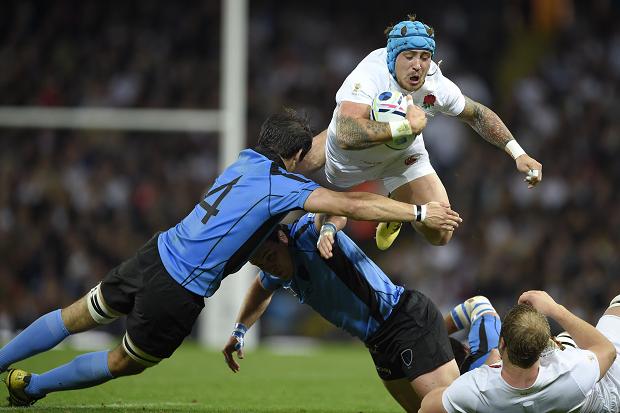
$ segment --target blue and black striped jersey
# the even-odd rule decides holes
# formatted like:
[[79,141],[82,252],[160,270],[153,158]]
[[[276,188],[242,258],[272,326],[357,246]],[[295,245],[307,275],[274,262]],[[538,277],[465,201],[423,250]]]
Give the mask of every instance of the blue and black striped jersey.
[[337,233],[332,258],[326,260],[321,257],[316,247],[319,235],[314,224],[314,214],[306,214],[289,227],[290,231],[289,247],[294,261],[295,275],[289,280],[284,280],[265,272],[260,272],[260,280],[263,287],[268,290],[274,290],[283,287],[291,290],[301,302],[307,304],[336,326],[365,341],[369,339],[372,335],[390,315],[405,288],[392,283],[387,275],[342,231]]
[[184,287],[197,294],[209,297],[218,289],[222,279],[228,275],[236,272],[246,263],[253,252],[287,213],[293,210],[303,209],[306,200],[312,191],[320,186],[300,175],[290,173],[273,161],[253,150],[248,149],[241,152],[237,161],[230,166],[219,176],[202,201],[178,224],[159,235],[158,248],[163,264],[172,277]]

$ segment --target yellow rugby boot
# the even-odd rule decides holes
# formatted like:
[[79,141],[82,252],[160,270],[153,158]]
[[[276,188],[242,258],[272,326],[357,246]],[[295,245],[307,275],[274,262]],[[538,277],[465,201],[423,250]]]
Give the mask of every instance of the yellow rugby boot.
[[29,384],[32,377],[30,373],[20,369],[9,369],[7,375],[4,380],[9,393],[8,401],[10,406],[20,406],[18,407],[30,406],[40,399],[31,396],[26,393],[25,389]]
[[376,231],[376,243],[377,247],[381,250],[387,250],[392,244],[399,234],[402,224],[401,222],[392,222],[386,223],[382,222],[377,226]]

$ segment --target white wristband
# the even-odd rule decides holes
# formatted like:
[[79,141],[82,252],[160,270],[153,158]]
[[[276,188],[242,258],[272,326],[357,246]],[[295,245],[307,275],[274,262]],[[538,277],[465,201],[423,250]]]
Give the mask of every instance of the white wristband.
[[418,222],[423,222],[426,218],[427,209],[426,205],[414,205],[415,207],[415,221]]
[[400,121],[393,121],[389,122],[391,134],[393,140],[405,136],[409,136],[413,134],[411,126],[407,119]]
[[516,140],[512,139],[505,146],[504,150],[514,159],[515,159],[522,155],[526,153]]

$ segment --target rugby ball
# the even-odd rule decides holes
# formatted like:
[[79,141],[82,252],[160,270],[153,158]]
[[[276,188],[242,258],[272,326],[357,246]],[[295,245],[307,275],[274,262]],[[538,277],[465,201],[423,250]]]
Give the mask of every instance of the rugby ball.
[[[406,97],[401,93],[397,91],[386,91],[379,94],[373,99],[370,117],[373,121],[386,122],[397,121],[405,119],[407,108],[407,104]],[[415,134],[408,136],[404,136],[385,144],[388,147],[395,150],[402,150],[407,148],[412,144],[415,139]]]

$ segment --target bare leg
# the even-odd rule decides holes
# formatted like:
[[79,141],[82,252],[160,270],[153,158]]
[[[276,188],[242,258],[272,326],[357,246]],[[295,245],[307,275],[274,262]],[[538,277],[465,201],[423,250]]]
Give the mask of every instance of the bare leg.
[[[396,200],[409,203],[421,205],[433,201],[443,202],[449,205],[449,199],[445,187],[435,172],[416,179],[398,188],[391,193],[390,197]],[[412,224],[417,231],[424,236],[430,244],[439,246],[447,244],[450,240],[452,236],[453,231],[438,230],[430,229],[421,223],[417,222]]]
[[146,369],[145,365],[140,364],[134,360],[127,354],[122,345],[120,345],[108,353],[108,365],[110,372],[115,378],[123,376],[135,375],[140,373]]
[[70,333],[73,334],[89,330],[98,326],[99,324],[93,319],[88,310],[87,303],[88,296],[86,295],[67,307],[61,310],[61,316],[65,326]]
[[417,412],[420,407],[422,398],[435,388],[449,386],[459,375],[459,371],[455,361],[451,361],[428,373],[422,375],[410,382],[406,379],[388,381],[384,381],[385,386],[397,402],[408,412]]

